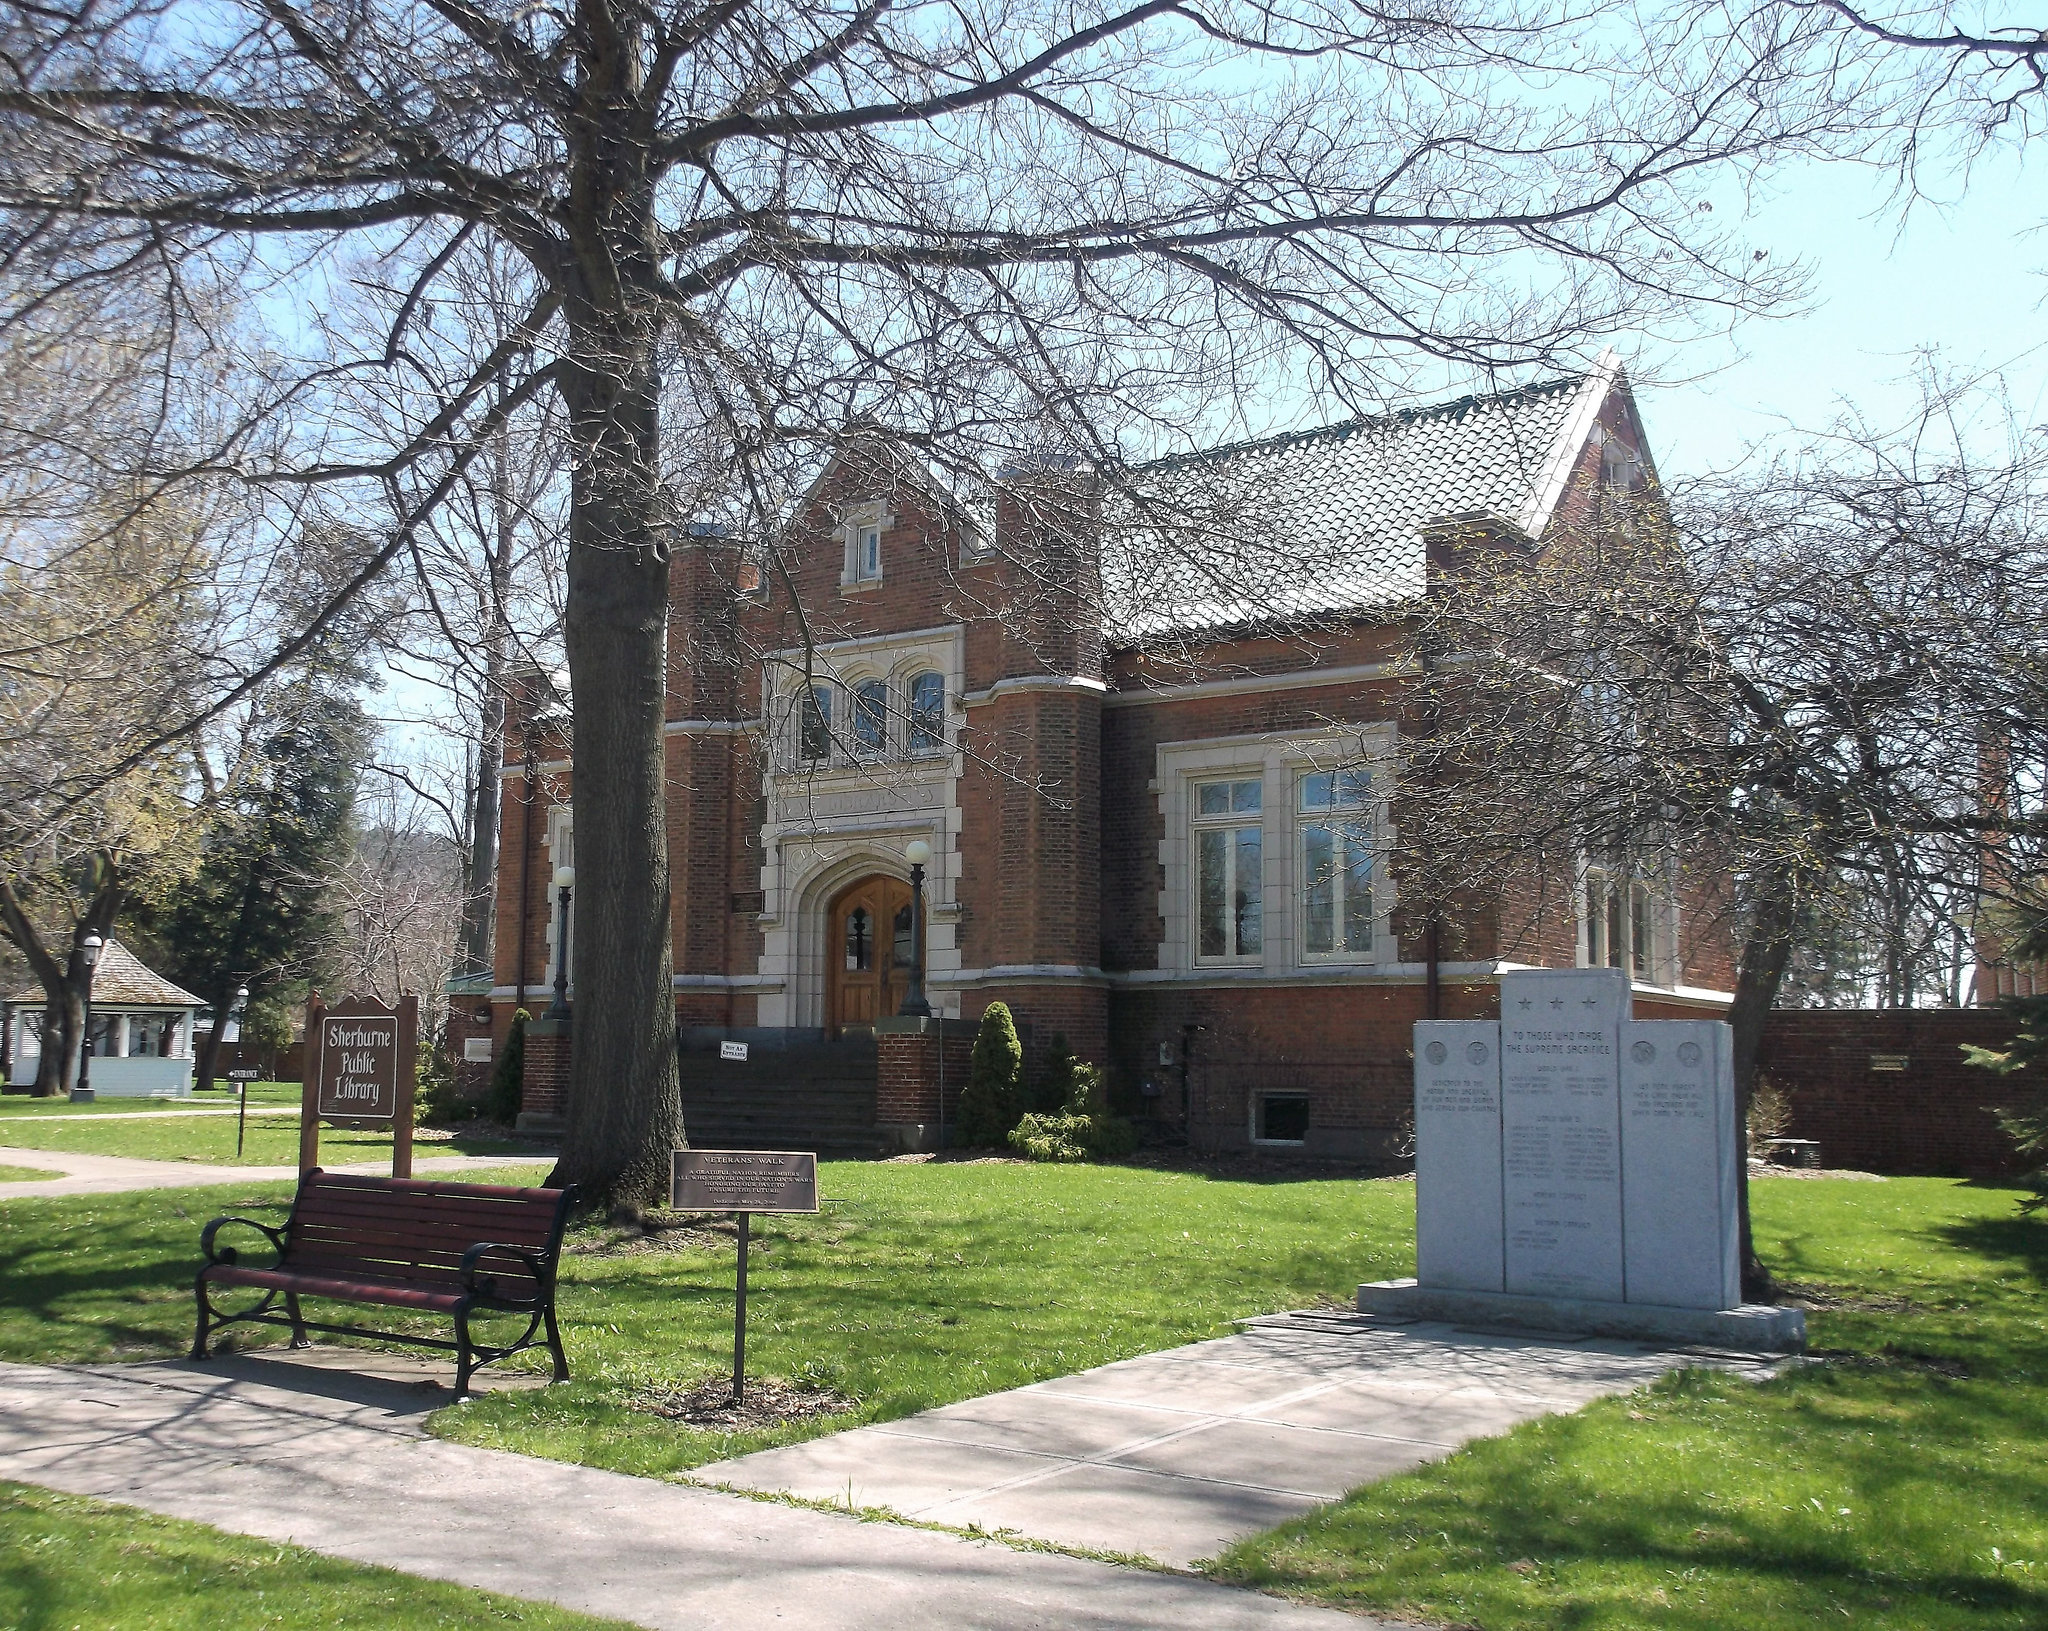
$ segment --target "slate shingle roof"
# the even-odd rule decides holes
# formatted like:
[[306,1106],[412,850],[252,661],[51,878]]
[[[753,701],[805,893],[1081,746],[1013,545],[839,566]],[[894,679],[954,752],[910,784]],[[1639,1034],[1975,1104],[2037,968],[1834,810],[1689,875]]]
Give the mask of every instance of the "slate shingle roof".
[[1611,356],[1588,374],[1159,462],[1133,471],[1136,498],[1120,502],[1104,534],[1104,622],[1111,645],[1134,644],[1165,633],[1224,629],[1271,620],[1387,607],[1421,594],[1426,580],[1425,527],[1456,518],[1492,515],[1540,539],[1575,457],[1617,375]]
[[[118,939],[106,939],[91,983],[94,1008],[119,1007],[154,1007],[195,1008],[204,1006],[202,1000],[145,966]],[[18,1004],[40,1004],[45,996],[39,984],[9,993],[9,999]]]

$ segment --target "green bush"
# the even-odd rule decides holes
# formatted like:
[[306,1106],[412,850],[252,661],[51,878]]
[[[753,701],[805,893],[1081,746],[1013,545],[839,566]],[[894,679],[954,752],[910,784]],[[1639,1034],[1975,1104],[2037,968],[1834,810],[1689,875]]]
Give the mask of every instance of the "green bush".
[[469,1117],[471,1106],[457,1097],[456,1084],[446,1048],[445,1037],[422,1040],[416,1056],[415,1121],[420,1126],[453,1126]]
[[1022,1065],[1022,1048],[1007,1004],[992,1002],[981,1018],[972,1054],[968,1081],[959,1103],[954,1134],[958,1143],[967,1147],[999,1147],[1018,1120]]
[[493,1073],[489,1109],[491,1119],[508,1126],[515,1124],[522,1105],[524,1045],[525,1032],[532,1016],[522,1007],[515,1012],[504,1048]]
[[1104,1073],[1097,1067],[1074,1060],[1061,1045],[1053,1057],[1066,1088],[1058,1112],[1026,1114],[1009,1133],[1010,1147],[1031,1160],[1065,1162],[1118,1158],[1130,1154],[1137,1144],[1133,1123],[1111,1112]]

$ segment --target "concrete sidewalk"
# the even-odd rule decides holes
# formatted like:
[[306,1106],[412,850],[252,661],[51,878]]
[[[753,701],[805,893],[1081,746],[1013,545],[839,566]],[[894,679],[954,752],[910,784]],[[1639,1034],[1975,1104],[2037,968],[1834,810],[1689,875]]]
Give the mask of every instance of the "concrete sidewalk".
[[[0,1475],[449,1581],[628,1620],[656,1631],[760,1631],[800,1624],[821,1631],[1018,1631],[1069,1627],[1103,1631],[1354,1631],[1390,1623],[1295,1605],[1184,1576],[1122,1568],[422,1438],[419,1418],[448,1394],[252,1354],[208,1363],[68,1368],[0,1366]],[[387,1358],[351,1349],[351,1362]]]
[[1445,1456],[1465,1441],[1639,1386],[1680,1365],[1709,1365],[1753,1376],[1773,1375],[1779,1359],[1613,1341],[1462,1330],[1440,1323],[1398,1325],[1348,1314],[1284,1316],[1249,1323],[1243,1333],[700,1468],[694,1476],[715,1484],[893,1510],[907,1517],[1137,1555],[1181,1567],[1364,1484]]
[[[0,1165],[49,1170],[64,1176],[0,1184],[0,1202],[20,1198],[50,1197],[291,1180],[299,1176],[296,1166],[236,1166],[178,1161],[157,1161],[41,1149],[22,1149],[0,1146]],[[546,1150],[494,1156],[425,1156],[416,1149],[413,1170],[417,1176],[448,1176],[520,1163],[553,1162],[555,1152]],[[387,1160],[334,1167],[327,1170],[368,1174],[388,1174],[391,1163]]]

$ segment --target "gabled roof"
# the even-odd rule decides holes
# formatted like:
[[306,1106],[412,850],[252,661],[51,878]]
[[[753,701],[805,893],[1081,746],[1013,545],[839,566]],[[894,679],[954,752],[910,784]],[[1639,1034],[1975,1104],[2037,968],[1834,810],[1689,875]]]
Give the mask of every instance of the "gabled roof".
[[1111,645],[1136,644],[1150,637],[1392,606],[1421,595],[1426,585],[1426,530],[1450,521],[1486,518],[1540,541],[1605,400],[1622,375],[1612,351],[1586,374],[1166,460],[1132,470],[1134,496],[1117,500],[1104,535],[1104,622]]
[[[107,938],[92,979],[92,997],[94,1008],[132,1007],[203,1008],[203,1001],[147,967],[117,939]],[[9,992],[9,1000],[18,1005],[41,1004],[45,995],[39,984]]]

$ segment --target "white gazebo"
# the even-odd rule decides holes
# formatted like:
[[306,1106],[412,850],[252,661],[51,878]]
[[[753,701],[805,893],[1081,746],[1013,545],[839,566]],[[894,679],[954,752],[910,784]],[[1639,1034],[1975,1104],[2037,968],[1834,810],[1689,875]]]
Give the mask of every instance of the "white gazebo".
[[[191,1094],[193,1069],[193,1020],[201,1000],[143,965],[119,940],[108,939],[101,953],[93,977],[90,1030],[94,1047],[89,1079],[97,1097],[187,1097]],[[18,1087],[33,1085],[39,1064],[46,998],[39,987],[9,993],[11,1084]]]

